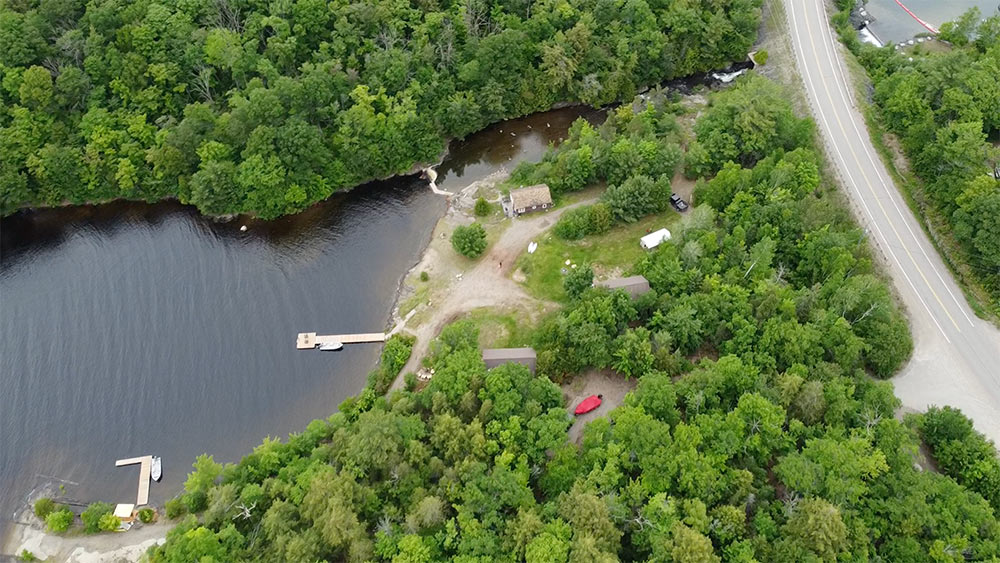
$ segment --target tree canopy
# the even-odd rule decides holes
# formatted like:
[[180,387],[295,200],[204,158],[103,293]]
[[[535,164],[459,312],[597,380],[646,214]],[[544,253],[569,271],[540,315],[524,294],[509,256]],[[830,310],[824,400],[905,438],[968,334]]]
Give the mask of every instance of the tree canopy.
[[[427,361],[435,375],[419,388],[381,395],[370,387],[285,442],[268,440],[238,463],[219,468],[209,459],[199,458],[184,497],[206,491],[206,510],[179,523],[150,554],[151,562],[222,561],[747,561],[955,561],[1000,558],[1000,526],[989,498],[995,459],[967,422],[948,411],[933,411],[912,426],[893,417],[899,403],[883,378],[898,369],[912,347],[904,320],[871,262],[861,236],[818,173],[818,157],[808,137],[798,147],[777,147],[748,167],[730,162],[695,192],[697,204],[675,235],[632,267],[649,279],[653,291],[636,301],[622,291],[587,289],[536,329],[537,375],[514,363],[486,370],[479,351],[476,325],[470,319],[447,326],[431,345]],[[622,404],[586,425],[578,443],[567,440],[571,419],[555,382],[597,367],[639,380]],[[947,467],[945,475],[915,468],[919,437],[915,425]],[[720,107],[745,90],[717,94]]]
[[154,201],[173,196],[209,214],[251,213],[267,219],[294,212],[339,190],[375,178],[406,172],[417,162],[431,161],[442,151],[446,139],[464,136],[493,122],[547,109],[562,101],[598,106],[633,96],[639,88],[743,59],[757,32],[760,0],[596,1],[459,0],[414,2],[293,0],[275,3],[252,0],[95,0],[87,2],[8,1],[0,4],[0,215],[22,207],[105,201],[114,198]]
[[982,20],[978,9],[974,8],[956,21],[943,24],[940,37],[952,43],[945,51],[898,53],[890,46],[879,50],[870,46],[854,45],[875,83],[874,99],[880,118],[890,131],[898,136],[915,173],[921,181],[920,203],[937,230],[951,233],[958,244],[950,257],[966,264],[960,271],[979,281],[990,295],[993,313],[1000,313],[1000,147],[995,144],[1000,131],[1000,89],[997,84],[1000,71],[1000,14]]

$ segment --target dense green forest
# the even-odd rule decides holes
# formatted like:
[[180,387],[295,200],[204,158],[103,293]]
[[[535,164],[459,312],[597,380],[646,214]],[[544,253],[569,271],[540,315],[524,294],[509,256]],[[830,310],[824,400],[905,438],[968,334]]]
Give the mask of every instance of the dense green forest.
[[[653,290],[637,300],[599,288],[586,289],[535,329],[538,375],[512,363],[487,371],[481,361],[475,325],[465,320],[445,328],[431,347],[428,363],[436,370],[427,385],[381,395],[371,387],[284,443],[270,439],[237,464],[223,467],[207,456],[198,459],[173,510],[194,509],[149,556],[153,562],[224,561],[568,562],[653,561],[705,562],[802,561],[962,561],[1000,558],[997,498],[989,476],[997,476],[995,452],[958,412],[947,409],[901,421],[893,416],[899,404],[885,378],[901,366],[912,348],[905,323],[873,266],[863,235],[839,203],[836,188],[823,181],[808,122],[798,119],[773,85],[753,75],[713,98],[696,126],[700,150],[690,161],[712,177],[698,186],[694,208],[670,241],[645,256],[631,269],[648,277]],[[607,368],[638,383],[622,405],[587,425],[579,445],[568,441],[569,416],[557,383],[592,368]],[[625,106],[597,133],[604,148],[672,119],[673,105]],[[757,141],[731,155],[711,148],[729,146],[726,116],[733,112],[769,114],[740,133]],[[593,129],[579,125],[577,136],[547,157],[548,165],[587,145]],[[928,440],[946,475],[915,466],[921,435]],[[794,147],[774,132],[805,131]],[[676,139],[667,126],[661,135],[640,135],[673,144]]]
[[576,0],[553,2],[522,0],[361,1],[291,0],[271,3],[252,0],[8,0],[0,4],[0,215],[24,206],[105,201],[116,197],[154,201],[173,196],[209,214],[251,213],[266,219],[294,212],[339,190],[375,178],[401,173],[440,154],[447,138],[464,136],[492,122],[547,109],[562,101],[598,105],[632,97],[640,87],[744,59],[757,31],[760,0]]
[[951,43],[951,48],[898,50],[890,46],[880,49],[854,41],[847,42],[858,55],[875,84],[874,101],[880,118],[889,130],[898,136],[914,172],[922,181],[922,203],[938,212],[960,245],[958,259],[966,263],[991,295],[993,313],[1000,313],[1000,149],[996,144],[1000,138],[1000,16],[996,15],[982,21],[979,10],[973,9],[957,20],[942,26],[940,38]]

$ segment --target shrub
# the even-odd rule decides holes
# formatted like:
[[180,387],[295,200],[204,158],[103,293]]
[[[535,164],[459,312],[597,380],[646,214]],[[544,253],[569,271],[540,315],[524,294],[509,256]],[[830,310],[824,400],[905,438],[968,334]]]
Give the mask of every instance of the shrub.
[[207,505],[207,494],[201,490],[196,490],[186,494],[182,497],[185,507],[189,513],[197,513],[205,509]]
[[387,341],[382,352],[379,366],[369,374],[369,385],[379,394],[385,394],[409,359],[415,339],[412,335],[396,334]]
[[103,502],[93,502],[80,515],[82,521],[83,521],[85,533],[95,533],[100,531],[100,522],[102,517],[106,514],[111,514],[113,510],[113,505]]
[[479,257],[487,247],[486,234],[482,226],[478,223],[474,223],[468,226],[458,226],[454,231],[451,238],[451,242],[454,249],[460,254],[468,258],[473,259]]
[[74,514],[68,508],[64,507],[51,513],[46,518],[46,524],[50,531],[58,533],[66,532],[72,524],[74,519]]
[[584,265],[570,271],[563,281],[563,285],[566,292],[571,298],[576,298],[593,285],[593,271],[590,265]]
[[146,507],[139,510],[138,513],[139,520],[143,523],[150,523],[154,520],[155,512],[150,508]]
[[426,282],[429,280],[429,276],[428,272],[424,271],[421,271],[419,278],[421,282]]
[[610,209],[606,203],[597,203],[589,207],[588,211],[590,227],[590,234],[602,234],[609,231],[613,223],[613,217]]
[[408,372],[404,377],[405,389],[411,392],[415,390],[418,382],[416,375],[412,372]]
[[476,216],[483,217],[490,215],[492,211],[492,205],[486,200],[482,196],[476,200],[474,207],[474,212]]
[[609,187],[602,197],[616,220],[628,223],[632,223],[649,214],[665,210],[669,204],[669,199],[671,191],[669,182],[665,176],[655,181],[650,176],[632,176],[619,185]]
[[769,56],[767,50],[761,49],[753,56],[754,60],[758,65],[762,66],[766,64]]
[[48,515],[52,513],[56,508],[56,503],[51,498],[45,497],[37,500],[34,505],[34,513],[40,520],[44,521]]
[[173,498],[165,502],[165,512],[168,519],[175,519],[183,515],[186,511],[183,501],[179,498]]
[[100,517],[98,526],[101,531],[112,532],[120,528],[121,524],[121,520],[112,513],[106,513]]
[[591,214],[589,206],[584,206],[566,211],[557,222],[553,230],[555,235],[564,240],[577,240],[582,238],[591,232]]
[[19,556],[20,560],[28,562],[39,561],[38,557],[31,552],[24,548]]
[[957,409],[947,406],[942,408],[932,407],[917,420],[921,436],[931,449],[941,471],[969,489],[980,493],[995,510],[1000,510],[1000,461],[997,457],[994,444],[973,428],[972,421]]

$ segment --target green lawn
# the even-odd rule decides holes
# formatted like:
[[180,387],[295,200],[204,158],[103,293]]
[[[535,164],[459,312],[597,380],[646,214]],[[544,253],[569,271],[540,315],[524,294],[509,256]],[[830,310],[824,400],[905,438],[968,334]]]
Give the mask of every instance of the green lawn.
[[533,327],[521,311],[507,311],[488,308],[473,310],[464,318],[473,322],[479,331],[479,344],[481,348],[525,347],[530,346]]
[[577,241],[565,241],[548,232],[538,241],[539,245],[535,253],[530,255],[525,252],[519,257],[517,264],[525,274],[524,286],[531,295],[540,299],[563,302],[568,298],[562,286],[564,276],[561,270],[571,268],[565,265],[566,259],[577,265],[591,264],[595,272],[595,279],[604,279],[616,273],[622,274],[646,252],[639,245],[639,239],[647,233],[665,227],[672,230],[679,217],[675,211],[669,210],[662,213],[649,216],[633,224],[619,224],[603,235],[589,236]]

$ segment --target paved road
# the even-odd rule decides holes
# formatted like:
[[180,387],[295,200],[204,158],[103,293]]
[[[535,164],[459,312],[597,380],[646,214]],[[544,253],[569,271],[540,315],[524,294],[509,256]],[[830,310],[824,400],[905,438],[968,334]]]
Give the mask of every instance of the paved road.
[[922,411],[931,405],[949,405],[960,408],[975,421],[975,427],[1000,445],[1000,331],[974,315],[950,273],[905,203],[873,147],[862,116],[855,108],[849,91],[839,45],[830,27],[823,0],[784,0],[793,48],[811,107],[829,155],[852,202],[856,215],[869,232],[870,239],[885,259],[890,274],[910,318],[915,347],[912,359],[892,381],[904,406]]

